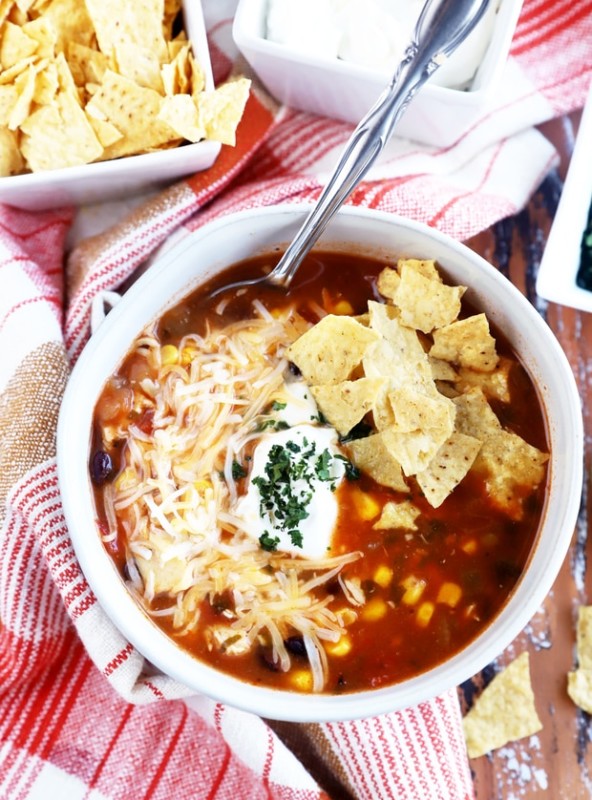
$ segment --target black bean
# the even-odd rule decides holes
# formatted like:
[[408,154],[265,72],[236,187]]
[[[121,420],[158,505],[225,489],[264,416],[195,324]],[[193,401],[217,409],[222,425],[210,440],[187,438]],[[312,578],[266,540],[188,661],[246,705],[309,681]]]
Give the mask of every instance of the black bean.
[[294,635],[287,638],[284,643],[287,650],[294,655],[298,656],[302,656],[306,657],[306,649],[303,637],[299,635]]
[[288,367],[291,374],[295,376],[301,376],[302,374],[301,370],[297,367],[297,365],[292,362],[289,362]]
[[90,471],[93,482],[97,485],[101,485],[107,481],[111,476],[113,472],[113,465],[112,460],[109,454],[102,450],[97,450],[92,457]]
[[274,653],[272,647],[260,647],[259,653],[262,663],[266,667],[270,670],[275,672],[279,671],[280,667],[280,661]]

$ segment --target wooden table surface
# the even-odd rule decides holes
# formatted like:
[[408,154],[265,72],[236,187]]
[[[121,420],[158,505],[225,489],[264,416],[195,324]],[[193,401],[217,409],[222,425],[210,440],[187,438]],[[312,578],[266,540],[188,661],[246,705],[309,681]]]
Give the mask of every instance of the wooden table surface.
[[534,288],[537,270],[561,189],[580,114],[546,125],[544,132],[556,145],[561,155],[561,166],[543,184],[525,211],[471,240],[469,244],[505,273],[527,296],[550,325],[566,353],[574,372],[583,402],[585,433],[585,477],[581,511],[570,550],[552,589],[541,608],[523,632],[491,667],[459,689],[463,706],[481,685],[490,680],[496,668],[505,665],[526,648],[530,652],[531,675],[537,709],[543,728],[539,734],[501,748],[492,754],[471,761],[477,800],[519,800],[546,797],[556,800],[578,800],[592,797],[592,727],[589,715],[575,707],[566,692],[566,673],[574,667],[575,626],[578,605],[592,603],[592,575],[586,564],[592,554],[592,542],[588,542],[588,478],[591,455],[592,403],[588,402],[588,392],[592,390],[592,315],[546,302],[537,297]]

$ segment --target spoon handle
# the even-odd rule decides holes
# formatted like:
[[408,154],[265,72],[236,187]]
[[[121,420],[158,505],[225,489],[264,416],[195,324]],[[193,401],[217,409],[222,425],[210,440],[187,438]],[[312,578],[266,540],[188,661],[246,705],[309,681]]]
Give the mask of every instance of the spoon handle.
[[391,81],[373,106],[354,130],[334,171],[315,205],[268,279],[275,285],[287,287],[302,260],[320,236],[331,218],[362,179],[389,140],[395,125],[420,87],[456,49],[479,22],[491,0],[427,0],[418,19],[412,39]]

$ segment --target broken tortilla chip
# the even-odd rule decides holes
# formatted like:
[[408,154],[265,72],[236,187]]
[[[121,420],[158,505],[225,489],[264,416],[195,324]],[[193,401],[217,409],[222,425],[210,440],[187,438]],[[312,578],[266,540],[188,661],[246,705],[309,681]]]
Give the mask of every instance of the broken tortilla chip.
[[338,384],[349,379],[352,372],[361,362],[369,346],[380,338],[378,334],[346,316],[327,315],[292,344],[286,351],[286,357],[298,367],[305,381],[311,385]]
[[409,490],[402,472],[401,465],[394,457],[385,443],[383,432],[363,438],[354,440],[348,443],[346,448],[352,461],[358,468],[372,477],[377,483],[401,492],[408,492]]
[[469,758],[476,758],[508,743],[535,734],[543,728],[536,710],[534,694],[531,686],[529,666],[529,653],[525,651],[502,671],[495,676],[489,685],[485,688],[463,720],[463,725]]
[[402,529],[410,531],[417,530],[417,526],[415,521],[421,512],[411,501],[406,500],[401,502],[388,501],[383,507],[382,513],[378,521],[373,524],[373,528],[377,530]]
[[592,713],[592,606],[580,606],[578,610],[577,631],[577,640],[576,647],[578,666],[576,670],[568,673],[567,680],[567,692],[574,703],[588,713]]
[[401,314],[400,318],[401,324],[428,334],[436,328],[443,328],[456,320],[461,308],[461,299],[467,288],[462,286],[449,286],[441,281],[426,277],[418,271],[407,264],[403,264],[401,271],[401,278],[398,286],[392,297],[393,302],[400,310]]
[[498,361],[495,340],[490,333],[487,318],[483,313],[460,320],[434,331],[433,338],[433,344],[430,350],[430,356],[452,362],[461,366],[484,372],[489,372],[496,368]]
[[347,434],[364,416],[373,407],[378,393],[387,380],[382,378],[361,378],[354,381],[346,381],[333,385],[311,386],[311,392],[320,410],[327,421],[342,435]]
[[481,447],[481,441],[473,437],[458,433],[453,433],[437,452],[425,470],[416,475],[417,481],[430,505],[435,508],[440,506],[462,480],[470,469]]

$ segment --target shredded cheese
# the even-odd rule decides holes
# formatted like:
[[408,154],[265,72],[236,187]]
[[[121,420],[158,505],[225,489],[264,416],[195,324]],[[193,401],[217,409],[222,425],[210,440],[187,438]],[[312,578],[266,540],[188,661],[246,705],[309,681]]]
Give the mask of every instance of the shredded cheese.
[[[175,348],[166,348],[149,330],[138,339],[134,357],[146,359],[146,371],[140,370],[141,380],[134,383],[134,412],[151,411],[150,433],[140,423],[122,424],[118,430],[109,429],[109,441],[123,440],[121,480],[114,481],[104,492],[110,539],[116,533],[118,519],[126,537],[129,586],[151,614],[170,617],[180,634],[197,629],[202,601],[230,592],[234,604],[219,618],[223,621],[205,632],[209,646],[223,649],[227,654],[241,653],[258,643],[262,634],[271,645],[274,660],[287,672],[292,662],[283,640],[295,631],[302,635],[312,674],[313,690],[322,691],[328,666],[323,642],[337,643],[344,632],[348,616],[330,610],[331,596],[315,591],[338,576],[345,565],[359,558],[359,552],[311,560],[263,550],[242,528],[241,519],[234,511],[239,493],[234,472],[236,461],[247,458],[259,436],[256,425],[274,399],[285,397],[286,349],[307,323],[290,309],[272,314],[255,301],[256,317],[184,337]],[[160,597],[158,610],[150,607],[156,596]],[[162,597],[170,597],[170,605],[163,605]]]

